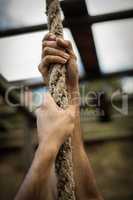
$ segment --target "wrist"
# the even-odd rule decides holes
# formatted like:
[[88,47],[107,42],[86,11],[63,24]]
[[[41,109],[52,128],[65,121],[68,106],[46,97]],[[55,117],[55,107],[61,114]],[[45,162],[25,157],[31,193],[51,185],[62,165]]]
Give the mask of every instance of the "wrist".
[[[39,141],[39,145],[36,153],[38,158],[40,159],[38,160],[44,161],[42,160],[48,159],[52,161],[53,163],[55,160],[61,145],[63,144],[64,140],[63,134],[62,133],[64,130],[60,127],[56,128],[55,126],[54,130],[51,126],[51,131],[50,129],[47,133],[47,137],[46,138],[44,137],[45,138],[40,137]],[[44,135],[43,133],[41,134],[41,133],[37,135]],[[57,134],[52,134],[54,133],[58,133],[58,137]],[[44,130],[43,132],[45,132]]]
[[45,141],[42,140],[39,144],[38,148],[36,153],[38,157],[42,162],[46,160],[48,160],[52,162],[54,162],[56,155],[57,148],[55,142],[50,141],[52,140],[48,141],[49,140]]

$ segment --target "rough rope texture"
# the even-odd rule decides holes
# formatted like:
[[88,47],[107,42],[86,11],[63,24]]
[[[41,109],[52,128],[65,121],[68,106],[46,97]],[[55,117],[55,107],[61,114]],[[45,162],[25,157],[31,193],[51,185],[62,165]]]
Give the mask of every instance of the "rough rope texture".
[[[71,138],[69,138],[61,147],[57,157],[55,166],[58,180],[57,186],[58,196],[58,200],[75,200],[75,192],[74,194],[75,188],[73,176],[72,154]],[[67,91],[65,78],[66,76],[66,69],[64,64],[64,66],[57,64],[53,66],[51,66],[51,70],[49,76],[49,90],[54,99],[58,106],[59,106],[64,109],[67,107],[68,103]],[[56,36],[63,37],[63,29],[60,12],[60,5],[58,0],[46,0],[47,10],[48,22],[48,26],[50,33],[52,33],[56,35]]]

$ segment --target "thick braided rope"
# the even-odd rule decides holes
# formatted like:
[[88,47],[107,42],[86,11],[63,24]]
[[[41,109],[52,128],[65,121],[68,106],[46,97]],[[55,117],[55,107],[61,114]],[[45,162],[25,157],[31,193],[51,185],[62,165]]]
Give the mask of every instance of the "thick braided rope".
[[[73,171],[72,158],[72,153],[71,138],[69,138],[61,147],[58,154],[56,161],[56,165],[55,165],[58,181],[57,186],[58,196],[58,200],[75,200],[74,187]],[[51,66],[51,71],[49,77],[49,90],[55,101],[58,105],[64,109],[67,107],[68,103],[67,91],[65,78],[66,74],[66,70],[65,65],[63,66],[56,64],[57,65]],[[47,5],[48,25],[49,31],[57,36],[63,37],[63,28],[61,20],[60,9],[59,1],[57,0],[46,0]]]

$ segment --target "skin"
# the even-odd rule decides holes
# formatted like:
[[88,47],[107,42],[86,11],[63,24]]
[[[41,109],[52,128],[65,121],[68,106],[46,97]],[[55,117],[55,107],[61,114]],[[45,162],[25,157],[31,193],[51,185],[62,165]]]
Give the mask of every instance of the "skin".
[[76,59],[71,43],[58,37],[57,39],[55,35],[49,34],[43,39],[42,48],[42,58],[41,62],[39,66],[39,70],[44,78],[44,79],[47,84],[48,80],[49,66],[55,63],[65,64],[67,71],[67,87],[69,95],[69,104],[70,104],[66,110],[63,110],[56,105],[53,99],[49,93],[44,95],[44,101],[41,107],[36,111],[37,121],[38,139],[39,145],[34,158],[33,162],[21,187],[15,199],[16,200],[28,200],[32,199],[45,200],[53,200],[57,199],[57,193],[56,189],[57,179],[54,169],[55,160],[61,145],[63,144],[66,138],[71,136],[72,140],[73,167],[75,184],[75,194],[77,200],[101,200],[103,199],[97,190],[95,179],[86,153],[84,149],[80,125],[79,103],[79,92],[78,73]]

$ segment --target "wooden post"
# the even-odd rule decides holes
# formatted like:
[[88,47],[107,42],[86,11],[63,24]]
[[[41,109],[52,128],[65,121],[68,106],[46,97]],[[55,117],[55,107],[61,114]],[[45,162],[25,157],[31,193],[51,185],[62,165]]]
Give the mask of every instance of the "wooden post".
[[[71,138],[68,138],[64,144],[61,147],[57,157],[55,166],[58,180],[57,186],[58,196],[57,200],[75,200],[75,193],[74,195],[75,188],[73,176],[72,152],[71,139]],[[68,103],[68,99],[66,83],[66,70],[65,65],[56,64],[53,66],[51,66],[51,68],[49,76],[49,90],[54,99],[58,106],[59,106],[64,109],[67,107]],[[46,0],[48,23],[49,32],[54,34],[58,37],[63,37],[63,27],[61,19],[60,10],[60,5],[58,0]]]

